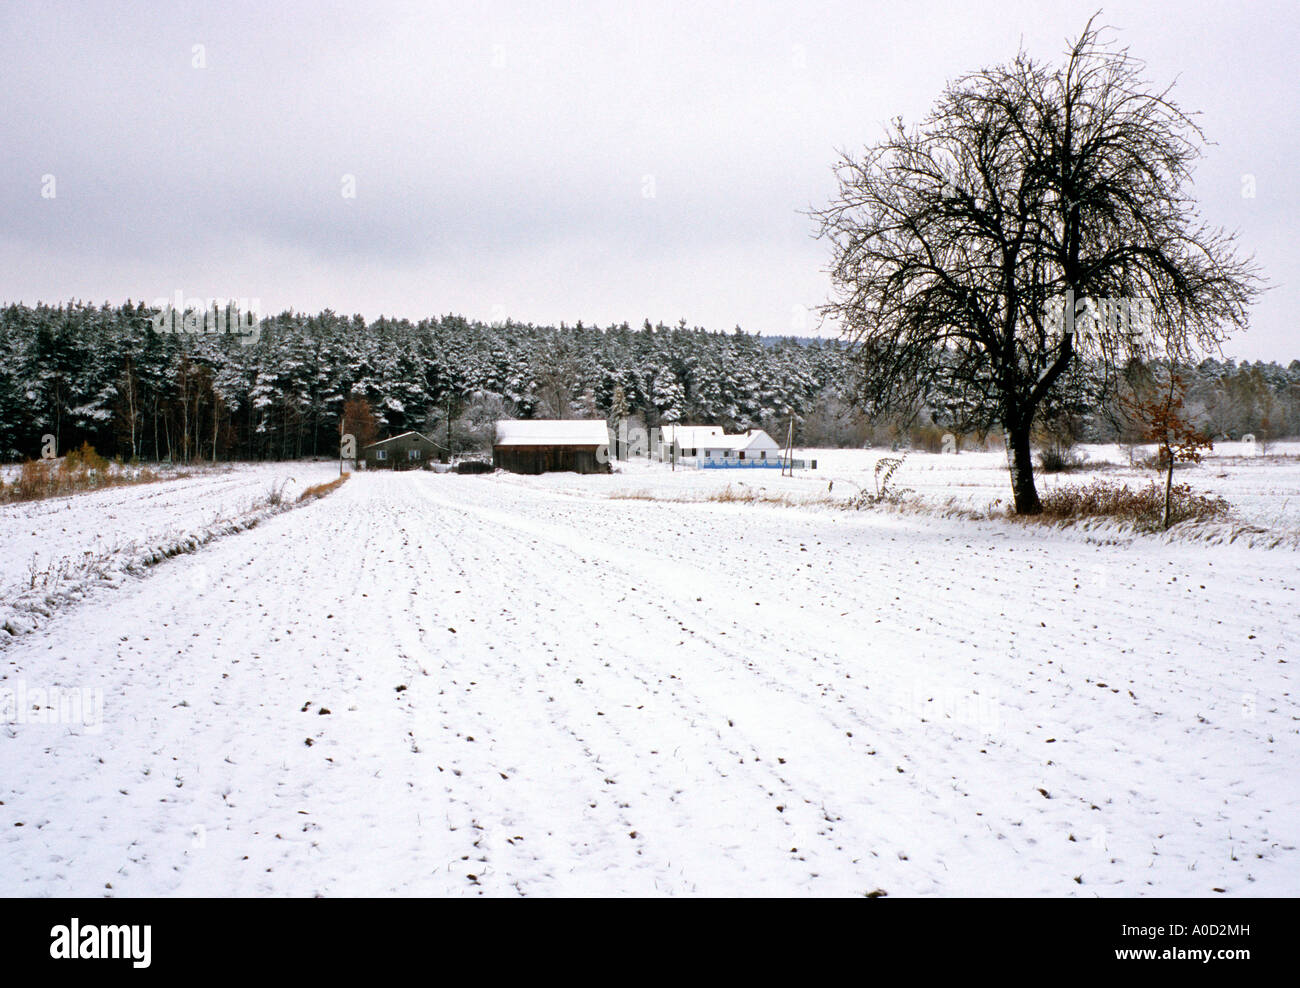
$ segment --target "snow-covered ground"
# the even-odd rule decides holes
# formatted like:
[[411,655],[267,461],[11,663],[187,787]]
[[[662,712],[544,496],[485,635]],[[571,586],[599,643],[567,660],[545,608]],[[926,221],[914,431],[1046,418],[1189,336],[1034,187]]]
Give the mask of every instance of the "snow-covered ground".
[[[1238,442],[1216,443],[1200,465],[1180,465],[1174,474],[1178,483],[1187,482],[1196,490],[1225,497],[1242,521],[1271,528],[1300,528],[1300,442],[1270,443],[1266,456],[1260,449]],[[1000,499],[1003,505],[1011,501],[1005,453],[970,451],[953,454],[911,453],[893,479],[896,486],[908,487],[932,501],[951,498],[967,507],[982,508]],[[1081,445],[1076,451],[1096,468],[1053,474],[1035,471],[1040,494],[1064,484],[1084,483],[1100,477],[1137,487],[1164,480],[1159,472],[1130,465],[1129,451],[1113,445]],[[871,472],[878,457],[900,455],[883,450],[821,450],[802,454],[819,458],[818,468],[833,476],[843,476],[871,489]],[[1152,447],[1136,447],[1136,459],[1153,454]]]
[[[257,510],[275,489],[287,500],[295,499],[303,488],[338,476],[337,463],[301,461],[191,468],[182,478],[132,486],[115,487],[41,500],[0,506],[0,629],[10,624],[23,627],[100,584],[117,582],[143,558],[170,551],[185,540],[194,541]],[[0,630],[0,646],[7,636]]]
[[[726,489],[757,491],[794,500],[843,502],[860,489],[874,491],[873,468],[882,457],[899,457],[902,453],[878,448],[796,450],[796,457],[817,463],[816,469],[797,470],[793,477],[783,477],[777,469],[698,469],[682,464],[674,471],[667,465],[638,459],[619,464],[612,476],[588,477],[559,473],[537,478],[507,478],[520,485],[581,493],[601,491],[612,497],[646,496],[655,498],[697,500]],[[1251,448],[1235,441],[1217,444],[1200,465],[1179,465],[1175,477],[1198,491],[1225,496],[1239,521],[1272,529],[1300,530],[1300,441],[1270,444],[1267,455],[1250,455]],[[1011,503],[1006,457],[999,447],[996,451],[968,450],[953,454],[909,453],[892,480],[893,487],[910,489],[931,503],[952,502],[967,508],[980,509]],[[1077,452],[1094,467],[1058,474],[1035,473],[1040,494],[1065,484],[1083,484],[1100,477],[1137,488],[1164,481],[1162,473],[1129,465],[1129,452],[1114,445],[1079,445]],[[1136,447],[1136,457],[1151,453],[1151,448]]]
[[[1142,539],[1108,543],[1046,528],[915,515],[611,498],[630,491],[700,492],[725,483],[781,484],[772,474],[683,473],[637,463],[609,478],[359,474],[333,494],[103,590],[0,652],[0,698],[23,696],[0,729],[0,895],[686,894],[1293,895],[1300,893],[1300,711],[1296,708],[1300,572],[1295,551]],[[810,493],[871,475],[860,451],[790,482]],[[1005,496],[985,453],[907,461],[961,464],[973,496]],[[1275,501],[1295,494],[1295,464],[1277,468]],[[1258,468],[1225,461],[1226,484]],[[41,710],[76,695],[85,709]],[[898,482],[921,490],[920,468]]]

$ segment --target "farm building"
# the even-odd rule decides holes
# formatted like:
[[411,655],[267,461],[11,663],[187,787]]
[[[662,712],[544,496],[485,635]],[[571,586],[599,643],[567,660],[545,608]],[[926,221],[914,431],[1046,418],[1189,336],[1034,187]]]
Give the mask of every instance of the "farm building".
[[608,473],[611,469],[609,463],[609,433],[604,420],[501,420],[497,422],[493,454],[493,466],[513,472],[527,474],[561,471],[584,473]]
[[723,437],[730,451],[728,455],[743,460],[759,460],[778,459],[784,454],[782,449],[763,429],[751,429],[742,434]]
[[660,427],[661,442],[666,448],[667,455],[671,456],[674,446],[678,457],[695,457],[702,454],[703,449],[720,449],[724,436],[722,426],[691,426],[671,424]]
[[742,434],[726,435],[720,427],[670,425],[662,428],[661,434],[665,458],[671,457],[675,446],[677,458],[694,458],[705,461],[750,460],[778,460],[784,455],[781,448],[763,429],[751,429]]
[[390,469],[399,470],[424,468],[442,458],[445,452],[442,446],[418,432],[410,431],[367,445],[362,449],[360,458],[364,463],[366,469]]

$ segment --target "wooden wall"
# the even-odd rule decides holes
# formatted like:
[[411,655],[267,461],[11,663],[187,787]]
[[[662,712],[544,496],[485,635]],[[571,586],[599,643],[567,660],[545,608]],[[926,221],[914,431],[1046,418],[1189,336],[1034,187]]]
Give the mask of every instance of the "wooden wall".
[[548,472],[611,473],[609,462],[599,462],[597,452],[598,446],[557,446],[495,446],[493,452],[493,463],[495,467],[522,474],[536,474]]
[[[439,461],[442,451],[430,441],[418,435],[398,437],[378,448],[386,449],[389,455],[385,461],[376,458],[377,447],[362,449],[360,459],[365,461],[366,469],[382,469],[405,470],[427,468],[431,463]],[[420,460],[409,460],[407,451],[412,448],[421,450]]]

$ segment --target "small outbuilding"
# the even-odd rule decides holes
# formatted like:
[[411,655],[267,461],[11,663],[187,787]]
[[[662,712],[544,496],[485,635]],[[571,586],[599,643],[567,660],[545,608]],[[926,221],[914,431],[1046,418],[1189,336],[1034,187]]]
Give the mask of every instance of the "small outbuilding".
[[427,468],[444,457],[445,449],[439,444],[418,432],[410,431],[367,445],[362,449],[360,458],[364,463],[366,469],[385,469],[402,470]]
[[609,434],[607,424],[602,420],[498,420],[493,448],[493,465],[497,468],[524,474],[538,474],[547,472],[610,473]]

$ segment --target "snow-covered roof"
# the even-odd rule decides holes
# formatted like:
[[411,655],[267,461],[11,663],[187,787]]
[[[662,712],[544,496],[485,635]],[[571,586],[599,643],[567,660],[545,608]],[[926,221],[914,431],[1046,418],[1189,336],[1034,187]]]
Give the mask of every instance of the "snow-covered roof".
[[749,431],[744,435],[735,437],[737,441],[736,449],[751,450],[777,450],[781,448],[764,429],[754,429]]
[[719,435],[702,438],[697,445],[700,449],[714,449],[734,451],[765,450],[781,450],[775,441],[762,429],[755,429],[739,435]]
[[367,445],[362,449],[368,449],[386,444],[387,443],[410,436],[416,436],[439,448],[444,448],[442,445],[426,436],[413,430],[412,430],[377,441]]
[[661,427],[661,435],[663,442],[671,444],[675,442],[680,448],[696,448],[713,443],[723,437],[723,429],[718,426],[694,426],[672,424]]
[[495,444],[499,446],[603,446],[609,443],[608,429],[605,420],[514,420],[497,420]]

